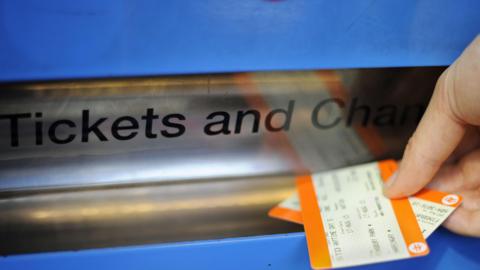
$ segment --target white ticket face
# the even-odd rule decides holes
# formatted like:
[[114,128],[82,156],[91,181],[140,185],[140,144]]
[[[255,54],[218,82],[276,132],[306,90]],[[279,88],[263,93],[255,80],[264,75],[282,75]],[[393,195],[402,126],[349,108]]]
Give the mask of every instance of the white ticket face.
[[344,267],[388,261],[416,256],[422,256],[428,254],[429,250],[417,222],[413,211],[407,199],[391,200],[383,195],[382,177],[384,164],[397,166],[393,160],[381,163],[372,163],[309,176],[299,177],[296,182],[302,211],[302,217],[307,239],[312,267],[316,269]]
[[462,198],[454,194],[448,194],[436,191],[426,190],[419,193],[418,196],[410,197],[409,200],[421,229],[425,238],[429,237],[453,212],[460,203]]

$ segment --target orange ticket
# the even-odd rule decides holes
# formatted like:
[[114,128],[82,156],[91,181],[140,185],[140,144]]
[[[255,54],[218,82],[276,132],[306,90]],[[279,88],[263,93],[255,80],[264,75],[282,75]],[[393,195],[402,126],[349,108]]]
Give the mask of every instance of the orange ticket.
[[[356,166],[328,172],[298,177],[296,181],[300,206],[296,209],[280,206],[273,209],[269,215],[304,224],[311,264],[314,269],[318,269],[342,267],[373,263],[426,255],[430,251],[423,235],[432,232],[439,224],[430,220],[431,224],[424,229],[423,234],[417,222],[418,217],[411,207],[415,204],[430,215],[435,214],[436,209],[432,209],[429,204],[446,203],[448,207],[454,208],[460,203],[461,197],[452,194],[446,197],[439,193],[432,191],[422,191],[414,200],[406,199],[391,200],[383,196],[382,182],[390,176],[396,169],[396,162],[392,160]],[[440,214],[438,218],[444,217]]]
[[[423,189],[422,191],[408,198],[424,237],[426,239],[447,219],[460,204],[462,199],[459,195],[428,189]],[[271,209],[268,213],[270,217],[299,224],[303,224],[302,215],[300,208],[300,203],[297,194],[294,194]]]

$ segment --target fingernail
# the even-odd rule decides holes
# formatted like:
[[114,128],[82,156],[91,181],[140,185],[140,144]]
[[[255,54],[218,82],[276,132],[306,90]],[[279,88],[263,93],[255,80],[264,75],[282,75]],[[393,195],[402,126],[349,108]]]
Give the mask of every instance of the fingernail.
[[398,174],[396,171],[394,174],[392,174],[384,184],[384,190],[389,188],[393,185],[397,178]]

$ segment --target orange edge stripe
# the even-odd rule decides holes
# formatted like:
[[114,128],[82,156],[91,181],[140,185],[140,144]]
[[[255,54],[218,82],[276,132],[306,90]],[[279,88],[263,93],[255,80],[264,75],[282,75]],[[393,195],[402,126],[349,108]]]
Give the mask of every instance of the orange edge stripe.
[[[299,224],[303,224],[303,220],[301,215],[301,211],[296,210],[282,207],[280,206],[275,206],[270,210],[268,214],[270,217],[282,220]],[[435,190],[427,189],[423,189],[413,196],[416,198],[436,203],[443,204],[442,200],[444,196],[448,195],[448,193],[443,192]],[[462,201],[462,197],[458,194],[459,200],[456,204],[448,205],[454,208],[458,207]]]
[[310,258],[310,263],[312,268],[317,269],[331,268],[332,265],[325,232],[319,206],[317,200],[311,176],[306,175],[297,177],[296,180],[297,191],[299,195],[300,203],[302,211],[302,217],[304,221],[304,227]]
[[[408,198],[403,199],[392,199],[391,203],[399,225],[402,234],[406,243],[408,252],[412,256],[421,256],[429,254],[429,249],[420,229],[416,218]],[[383,181],[387,181],[390,176],[394,173],[397,168],[397,163],[393,160],[386,160],[378,163],[378,168],[379,166],[381,176]],[[425,244],[426,250],[422,252],[418,253],[411,252],[408,248],[412,243],[416,243],[419,242]]]
[[[427,189],[423,189],[413,197],[440,204],[445,205],[442,201],[442,199],[446,196],[450,194],[448,193],[447,193],[435,190]],[[459,195],[455,194],[460,199],[454,204],[452,204],[446,205],[456,208],[460,205],[462,201],[462,197]]]
[[299,224],[303,224],[303,220],[302,218],[301,211],[299,211],[282,207],[278,206],[276,206],[269,211],[268,215],[271,217],[291,222]]

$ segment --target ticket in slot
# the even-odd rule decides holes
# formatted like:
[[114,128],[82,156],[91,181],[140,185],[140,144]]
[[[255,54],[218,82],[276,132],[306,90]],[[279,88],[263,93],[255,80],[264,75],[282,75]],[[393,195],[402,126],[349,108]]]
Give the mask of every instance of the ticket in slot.
[[[312,268],[317,269],[334,268],[360,265],[428,255],[429,249],[418,223],[408,198],[391,200],[383,196],[383,188],[382,181],[389,178],[397,167],[396,161],[390,160],[346,168],[327,173],[322,173],[297,177],[296,182],[301,212],[301,221],[303,221]],[[425,231],[432,231],[433,225]],[[432,194],[424,193],[428,197]]]

